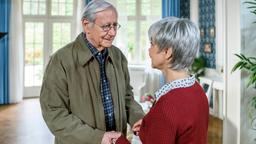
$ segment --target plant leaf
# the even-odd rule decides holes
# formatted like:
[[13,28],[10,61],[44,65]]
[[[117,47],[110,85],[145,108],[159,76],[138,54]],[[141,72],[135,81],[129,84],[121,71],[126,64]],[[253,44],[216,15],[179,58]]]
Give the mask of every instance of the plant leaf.
[[246,8],[251,9],[256,8],[256,6],[249,6]]
[[249,78],[249,80],[247,84],[247,88],[248,87],[251,85],[252,85],[256,83],[256,76],[254,76],[251,74]]
[[243,54],[238,55],[240,54],[233,54],[236,56],[240,58],[240,59],[244,59],[243,58],[242,56],[239,56]]
[[256,72],[256,64],[252,66],[250,70],[250,71],[255,72]]
[[252,59],[249,57],[248,56],[247,60],[252,66],[253,64]]
[[252,62],[256,64],[256,58],[254,57],[248,57],[251,61]]
[[231,71],[232,72],[236,71],[237,69],[242,70],[247,70],[249,74],[249,79],[246,86],[249,87],[251,85],[256,85],[256,58],[254,57],[247,57],[243,54],[235,54],[235,56],[236,56],[240,59],[233,67]]
[[240,69],[245,68],[247,71],[249,69],[248,64],[248,62],[244,61],[243,62],[243,63],[240,67]]
[[248,59],[245,55],[241,54],[240,55],[242,59],[243,60],[248,61]]
[[235,64],[236,65],[232,68],[231,72],[233,72],[239,68],[240,69],[242,68],[240,68],[243,63],[243,61],[239,61],[239,62]]
[[256,82],[256,73],[252,74],[251,74],[250,78],[252,81],[251,80],[252,84],[255,84]]
[[247,1],[243,3],[249,4],[256,5],[256,2],[253,2]]

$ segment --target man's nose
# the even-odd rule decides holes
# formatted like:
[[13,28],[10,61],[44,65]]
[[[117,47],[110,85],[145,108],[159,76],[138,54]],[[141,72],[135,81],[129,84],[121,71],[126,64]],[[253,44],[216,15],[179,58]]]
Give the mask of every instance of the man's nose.
[[114,36],[116,35],[117,31],[114,27],[111,27],[109,31],[108,32],[109,35]]

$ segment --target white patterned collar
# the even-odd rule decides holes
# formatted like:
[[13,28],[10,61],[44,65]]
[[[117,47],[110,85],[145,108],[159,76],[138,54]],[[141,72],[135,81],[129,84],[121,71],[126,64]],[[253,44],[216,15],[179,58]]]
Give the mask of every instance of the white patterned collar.
[[161,96],[162,96],[169,92],[170,91],[174,89],[180,88],[184,88],[192,86],[195,83],[196,79],[195,81],[195,76],[193,75],[187,78],[181,79],[180,79],[173,81],[164,85],[158,90],[155,93],[156,102]]

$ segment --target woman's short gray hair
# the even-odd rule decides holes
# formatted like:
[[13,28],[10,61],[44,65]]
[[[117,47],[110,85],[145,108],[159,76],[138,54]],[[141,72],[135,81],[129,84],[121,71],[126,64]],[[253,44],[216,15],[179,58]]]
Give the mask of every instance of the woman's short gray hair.
[[85,19],[91,22],[94,22],[96,18],[96,13],[103,11],[107,9],[113,9],[117,14],[117,11],[115,7],[111,4],[110,3],[103,0],[93,0],[89,2],[86,6],[83,11],[83,14],[81,20],[84,20]]
[[196,56],[199,49],[200,42],[199,29],[194,23],[187,19],[172,17],[167,17],[151,25],[148,32],[149,38],[153,44],[156,44],[159,48],[159,52],[165,49],[171,48],[172,50],[172,59],[170,63],[170,68],[176,70],[188,69],[192,64]]

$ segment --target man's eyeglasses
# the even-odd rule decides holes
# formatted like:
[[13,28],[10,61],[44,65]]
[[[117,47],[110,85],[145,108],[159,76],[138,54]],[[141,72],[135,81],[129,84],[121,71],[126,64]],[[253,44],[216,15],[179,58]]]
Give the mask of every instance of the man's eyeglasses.
[[121,25],[117,23],[103,25],[101,26],[95,23],[94,24],[98,26],[105,32],[107,32],[111,30],[112,27],[116,32],[121,26]]

